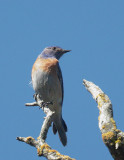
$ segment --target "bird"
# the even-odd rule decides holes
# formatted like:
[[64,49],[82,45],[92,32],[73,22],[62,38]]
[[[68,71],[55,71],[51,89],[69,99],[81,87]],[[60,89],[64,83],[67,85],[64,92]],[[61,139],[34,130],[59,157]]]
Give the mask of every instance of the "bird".
[[41,100],[44,102],[52,102],[52,105],[48,105],[49,108],[53,111],[54,111],[53,122],[53,128],[52,126],[53,132],[55,135],[58,131],[58,133],[61,143],[62,141],[63,146],[66,146],[67,144],[67,138],[66,134],[67,130],[67,126],[65,122],[62,117],[62,109],[64,93],[63,80],[62,74],[59,63],[59,59],[66,53],[72,51],[63,49],[61,47],[55,46],[51,46],[53,47],[46,47],[37,58],[34,64],[33,64],[31,76],[33,88],[36,94],[40,95]]

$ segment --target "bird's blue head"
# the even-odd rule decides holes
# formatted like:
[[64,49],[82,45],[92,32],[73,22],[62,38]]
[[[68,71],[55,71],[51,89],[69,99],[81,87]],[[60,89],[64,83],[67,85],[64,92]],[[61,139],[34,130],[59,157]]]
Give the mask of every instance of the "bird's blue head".
[[59,47],[54,46],[52,47],[46,47],[42,52],[40,55],[41,57],[46,58],[55,58],[59,60],[59,59],[63,54],[71,51],[72,50],[65,50]]

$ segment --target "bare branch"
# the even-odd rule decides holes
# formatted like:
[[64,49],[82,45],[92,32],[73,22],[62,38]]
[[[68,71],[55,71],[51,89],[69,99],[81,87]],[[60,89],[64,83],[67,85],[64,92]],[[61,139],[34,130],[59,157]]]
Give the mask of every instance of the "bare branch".
[[112,156],[115,160],[124,160],[124,133],[121,131],[117,129],[116,124],[113,118],[113,113],[112,104],[108,96],[97,86],[93,83],[86,80],[83,80],[83,83],[86,88],[91,94],[98,104],[98,108],[100,112],[99,113],[99,127],[102,134],[102,137],[103,141],[108,148]]
[[71,158],[70,157],[65,155],[61,155],[58,151],[51,149],[51,147],[47,144],[45,142],[49,128],[50,127],[53,120],[54,112],[49,109],[52,108],[47,106],[52,105],[52,102],[44,102],[41,100],[39,95],[35,95],[35,98],[36,102],[28,103],[24,104],[27,106],[38,106],[43,110],[46,115],[45,119],[42,126],[39,137],[38,137],[36,141],[33,137],[17,137],[16,139],[20,141],[24,142],[36,148],[37,150],[38,157],[39,156],[43,156],[47,158],[49,160],[75,160]]
[[37,102],[33,102],[31,103],[26,103],[25,106],[38,106]]
[[75,160],[73,159],[68,156],[60,154],[58,151],[51,149],[51,147],[47,144],[46,143],[42,143],[39,139],[37,140],[33,139],[35,138],[29,137],[17,137],[16,139],[20,141],[24,142],[30,145],[35,147],[37,150],[37,151],[38,156],[42,156],[46,157],[48,160]]

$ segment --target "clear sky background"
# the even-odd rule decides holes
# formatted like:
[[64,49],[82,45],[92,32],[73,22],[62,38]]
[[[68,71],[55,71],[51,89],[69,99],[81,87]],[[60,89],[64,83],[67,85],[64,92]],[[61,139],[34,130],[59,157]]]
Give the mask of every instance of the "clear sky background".
[[79,160],[88,160],[92,159],[97,160],[113,160],[106,146],[103,144],[100,131],[98,127],[98,117],[99,113],[96,102],[92,98],[82,84],[82,80],[86,79],[93,82],[101,88],[110,98],[113,105],[114,115],[118,128],[124,131],[124,45],[124,0],[106,0],[102,1],[98,0],[64,0],[60,1],[56,0],[0,0],[0,71],[1,75],[0,80],[0,101],[1,105],[0,118],[0,160],[28,160],[45,159],[37,157],[36,149],[26,144],[16,140],[16,136],[32,136],[36,139],[39,134],[43,120],[44,114],[38,107],[27,108],[23,105],[27,102],[32,102],[34,92],[31,85],[29,83],[31,80],[31,69],[34,62],[40,52],[46,47],[56,45],[66,49],[71,49],[72,51],[63,56],[60,61],[60,65],[62,70],[64,82],[64,88],[65,92],[64,97],[63,112],[63,116],[68,126],[68,131],[67,135],[68,139],[68,143],[66,147],[63,147],[58,137],[58,135],[54,136],[50,127],[47,142],[52,148],[58,150],[63,154],[68,155]]

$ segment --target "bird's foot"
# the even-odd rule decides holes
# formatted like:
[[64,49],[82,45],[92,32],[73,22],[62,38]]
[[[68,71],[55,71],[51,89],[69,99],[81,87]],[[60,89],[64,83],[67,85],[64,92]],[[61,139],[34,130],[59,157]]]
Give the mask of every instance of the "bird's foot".
[[53,103],[51,102],[43,102],[42,100],[40,108],[42,108],[44,112],[44,108],[47,107],[49,106],[47,105],[53,105]]
[[53,105],[53,102],[44,102],[41,97],[40,95],[35,93],[33,96],[33,98],[34,98],[37,103],[38,101],[39,106],[39,110],[41,108],[44,110],[45,107],[48,107],[48,105]]

